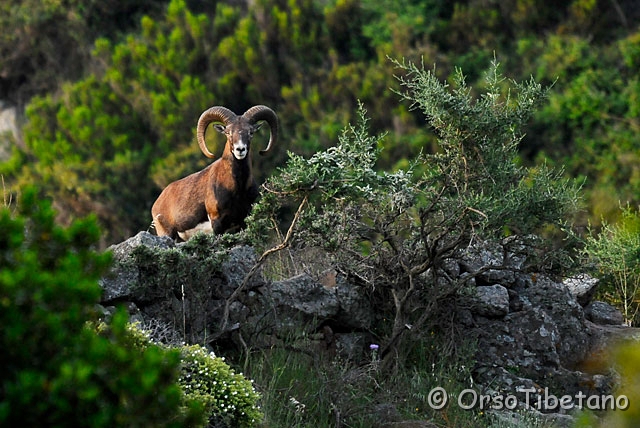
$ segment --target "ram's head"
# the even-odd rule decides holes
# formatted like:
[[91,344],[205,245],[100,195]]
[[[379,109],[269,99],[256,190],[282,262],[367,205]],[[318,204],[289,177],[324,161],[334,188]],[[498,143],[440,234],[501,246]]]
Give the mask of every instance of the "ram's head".
[[215,123],[214,127],[219,132],[224,134],[227,139],[227,147],[224,149],[232,153],[236,159],[241,160],[247,156],[249,152],[251,140],[254,134],[262,125],[262,121],[266,121],[269,124],[271,133],[269,142],[266,148],[259,153],[263,155],[271,149],[272,145],[278,138],[278,123],[276,114],[269,108],[262,105],[252,107],[243,114],[239,116],[227,108],[218,106],[209,109],[202,113],[199,119],[197,127],[197,139],[203,154],[209,158],[216,158],[208,149],[205,140],[205,133],[207,128],[210,123]]

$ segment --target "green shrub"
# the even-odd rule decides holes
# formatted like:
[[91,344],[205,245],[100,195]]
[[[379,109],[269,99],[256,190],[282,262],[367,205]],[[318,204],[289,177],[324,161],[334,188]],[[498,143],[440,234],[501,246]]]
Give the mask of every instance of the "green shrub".
[[[198,76],[191,73],[204,58],[203,40],[211,38],[206,32],[211,22],[204,17],[190,13],[183,1],[173,1],[163,20],[155,21],[148,17],[142,19],[142,33],[140,37],[129,37],[118,43],[101,38],[96,43],[92,58],[101,63],[100,72],[61,87],[59,96],[46,96],[33,98],[26,109],[25,144],[30,160],[10,178],[18,186],[36,183],[43,194],[54,200],[61,219],[74,219],[95,213],[104,229],[105,239],[108,243],[131,236],[133,232],[148,228],[151,221],[149,210],[161,187],[203,166],[203,160],[194,156],[198,147],[191,141],[198,116],[210,104],[210,92]],[[172,174],[168,177],[158,177],[163,170]],[[165,165],[163,160],[170,154],[169,164]]]
[[640,308],[639,300],[640,294],[640,212],[627,207],[622,210],[622,218],[615,224],[604,223],[602,229],[599,234],[592,234],[587,237],[583,253],[588,258],[588,263],[594,267],[597,275],[601,277],[602,281],[599,289],[604,298],[620,308],[626,321],[630,325],[637,325]]
[[384,138],[369,135],[366,113],[361,106],[358,124],[348,126],[340,136],[338,144],[307,159],[290,153],[288,163],[266,183],[263,198],[254,208],[247,233],[259,237],[270,224],[277,224],[281,207],[297,206],[297,220],[287,234],[288,244],[297,249],[321,248],[337,268],[371,290],[379,315],[378,334],[383,337],[381,353],[385,362],[396,364],[407,336],[417,340],[426,331],[437,330],[451,301],[477,272],[453,277],[446,270],[447,262],[473,243],[483,240],[501,240],[512,235],[511,241],[524,245],[533,256],[528,260],[539,269],[561,269],[566,261],[563,251],[554,251],[535,235],[551,230],[558,232],[577,209],[579,186],[547,167],[525,168],[519,164],[517,151],[524,124],[544,99],[547,91],[533,80],[522,83],[513,82],[513,91],[498,71],[498,64],[494,62],[486,75],[485,92],[474,98],[460,70],[456,73],[452,86],[439,80],[433,73],[411,63],[396,63],[405,76],[399,80],[407,90],[400,95],[424,112],[428,124],[438,136],[439,152],[417,157],[409,168],[389,173],[374,170]]
[[181,353],[154,346],[139,349],[127,328],[127,314],[119,310],[103,334],[98,334],[93,326],[98,317],[95,308],[102,292],[98,280],[110,263],[110,254],[98,254],[92,249],[99,237],[99,231],[94,218],[76,221],[68,228],[58,227],[54,221],[55,213],[48,201],[38,199],[33,188],[22,193],[14,215],[7,206],[0,209],[0,347],[0,364],[3,368],[0,378],[0,426],[74,426],[97,427],[125,426],[138,427],[161,426],[201,426],[203,407],[193,400],[186,399],[177,382]]
[[216,426],[221,423],[229,427],[249,427],[254,426],[264,418],[257,404],[259,396],[253,387],[252,383],[240,374],[236,373],[224,362],[224,358],[217,357],[198,345],[181,347],[181,354],[182,362],[181,369],[180,384],[188,397],[204,403],[211,421]]
[[[195,401],[203,405],[208,416],[210,426],[243,427],[255,426],[262,420],[263,415],[257,403],[261,396],[253,388],[252,381],[247,380],[242,374],[236,373],[225,361],[225,357],[217,357],[200,345],[168,344],[155,342],[150,331],[137,323],[127,325],[128,335],[128,341],[131,347],[142,351],[156,347],[179,352],[180,358],[180,373],[178,382],[187,399]],[[110,329],[102,323],[98,329],[104,333]]]
[[4,30],[0,38],[0,67],[2,71],[0,81],[0,99],[25,102],[33,95],[41,95],[47,92],[55,92],[62,82],[81,77],[86,70],[91,68],[88,58],[94,40],[99,36],[112,38],[136,26],[140,14],[156,10],[159,2],[155,0],[146,0],[107,2],[100,2],[81,0],[71,0],[63,2],[44,2],[29,0],[17,0],[0,4],[0,26]]

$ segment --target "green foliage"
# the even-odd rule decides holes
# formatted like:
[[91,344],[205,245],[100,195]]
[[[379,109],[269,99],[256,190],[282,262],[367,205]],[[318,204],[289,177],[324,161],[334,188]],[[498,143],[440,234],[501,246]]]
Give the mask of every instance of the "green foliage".
[[639,164],[638,149],[635,137],[638,127],[636,104],[638,84],[637,68],[632,65],[637,37],[633,35],[597,50],[585,39],[575,36],[550,35],[522,54],[536,58],[532,66],[538,79],[553,80],[558,79],[555,92],[550,96],[550,101],[536,116],[532,129],[524,144],[527,150],[539,151],[538,156],[566,166],[566,171],[573,176],[586,178],[586,195],[592,224],[598,224],[602,220],[613,222],[618,217],[617,206],[628,203],[636,205],[639,186],[638,172]]
[[591,234],[587,237],[583,251],[589,262],[597,271],[603,282],[600,287],[606,298],[622,310],[625,320],[630,325],[637,325],[638,321],[640,289],[640,215],[637,211],[627,207],[622,210],[621,220],[615,224],[604,223],[602,229],[599,234]]
[[[65,98],[55,100],[51,97],[34,100],[26,112],[30,121],[24,130],[27,145],[36,159],[21,170],[17,179],[19,185],[39,182],[39,190],[56,201],[56,206],[63,218],[85,216],[92,213],[98,216],[103,226],[110,227],[114,235],[123,237],[132,231],[120,220],[140,211],[140,196],[153,194],[151,183],[143,181],[148,166],[149,148],[143,127],[139,123],[139,116],[104,83],[93,77],[73,85],[65,86]],[[145,222],[137,221],[139,226]]]
[[[260,0],[247,9],[234,2],[216,2],[214,6],[180,0],[34,2],[23,0],[0,6],[4,34],[0,38],[0,94],[20,88],[13,101],[26,103],[33,94],[41,94],[28,109],[23,149],[0,167],[11,187],[37,182],[43,193],[53,199],[63,221],[95,213],[106,231],[105,243],[110,243],[149,227],[149,208],[163,186],[206,165],[193,140],[193,128],[201,110],[218,103],[239,112],[257,103],[269,105],[280,114],[282,128],[280,150],[256,163],[256,175],[260,181],[287,158],[285,148],[305,157],[334,145],[345,123],[356,122],[357,99],[368,105],[372,133],[386,132],[386,150],[379,155],[378,168],[403,169],[419,153],[438,149],[431,129],[421,127],[422,113],[398,104],[389,88],[399,89],[389,57],[438,62],[438,79],[454,82],[456,65],[467,71],[467,80],[478,89],[485,85],[481,71],[497,56],[518,80],[532,75],[540,82],[556,82],[556,89],[530,125],[518,147],[526,164],[565,165],[567,175],[584,178],[590,221],[615,220],[619,203],[637,204],[640,185],[637,146],[638,34],[631,6],[617,1],[614,8],[589,0],[542,4],[527,0],[488,4],[484,1],[446,2],[439,0],[366,1]],[[222,142],[210,133],[214,148]],[[62,58],[53,52],[70,52]]]
[[257,404],[259,397],[251,382],[244,378],[242,374],[237,374],[224,362],[224,358],[217,357],[200,346],[186,346],[181,349],[182,358],[181,373],[179,381],[187,397],[192,398],[204,404],[210,416],[210,422],[217,426],[221,424],[230,427],[252,427],[262,420],[263,416]]
[[[178,384],[184,393],[187,402],[196,402],[203,407],[208,421],[208,426],[223,427],[248,427],[257,426],[264,417],[258,405],[260,396],[255,390],[251,381],[247,380],[241,373],[236,373],[225,361],[225,357],[218,357],[212,352],[208,352],[204,347],[197,345],[174,344],[158,343],[151,338],[152,332],[145,330],[139,323],[127,324],[127,334],[126,341],[130,347],[144,352],[150,348],[156,348],[173,353],[178,353],[180,357]],[[110,334],[111,328],[103,324],[99,324],[98,329],[103,335]]]
[[577,208],[579,187],[571,181],[562,178],[562,171],[555,172],[544,165],[533,168],[525,168],[518,163],[518,145],[522,139],[524,126],[545,99],[548,91],[532,79],[523,83],[513,82],[513,93],[499,72],[497,62],[493,62],[486,76],[485,92],[475,100],[460,69],[452,77],[452,87],[439,81],[434,73],[420,68],[414,64],[397,63],[398,67],[408,73],[401,80],[406,91],[401,94],[404,99],[410,101],[425,114],[428,122],[439,138],[439,152],[425,156],[427,168],[424,184],[430,193],[441,194],[441,198],[432,200],[443,213],[453,214],[458,222],[458,215],[470,216],[471,222],[481,226],[478,232],[489,237],[499,237],[506,230],[522,236],[539,231],[548,224],[562,225]]
[[[297,231],[300,235],[300,240],[311,246],[319,246],[334,250],[340,249],[346,253],[360,249],[368,219],[360,219],[360,208],[367,207],[362,212],[370,213],[377,207],[385,207],[394,212],[405,212],[413,200],[414,189],[410,186],[410,172],[383,173],[379,174],[373,169],[379,152],[378,145],[382,137],[373,137],[368,135],[366,112],[360,105],[358,126],[348,126],[340,136],[338,145],[316,154],[307,159],[291,153],[288,164],[265,184],[266,193],[254,209],[249,222],[248,234],[256,234],[270,224],[277,224],[278,208],[288,200],[300,202],[305,198],[310,198],[308,209],[304,210]],[[383,221],[384,211],[381,210],[379,221]]]
[[[412,0],[392,1],[386,0],[377,2],[363,2],[363,7],[368,13],[371,18],[363,26],[363,34],[369,38],[373,46],[384,48],[386,43],[393,49],[387,53],[395,52],[418,45],[425,37],[434,33],[439,28],[439,14],[443,12],[445,2],[438,0]],[[399,31],[404,28],[408,31]]]
[[640,387],[639,389],[640,373],[638,370],[638,364],[640,364],[640,349],[637,343],[630,342],[619,346],[614,355],[616,363],[616,367],[619,372],[621,380],[621,384],[616,394],[626,394],[630,404],[628,409],[624,411],[611,412],[605,423],[609,426],[617,426],[629,428],[637,425],[640,420],[640,409],[630,403],[640,399]]
[[[438,80],[433,73],[409,63],[396,63],[407,74],[400,80],[407,90],[400,95],[421,109],[438,137],[439,152],[418,157],[409,169],[390,173],[377,173],[375,167],[382,138],[369,136],[366,113],[361,105],[358,125],[345,128],[336,147],[315,154],[307,159],[290,153],[289,163],[265,183],[265,194],[255,208],[248,232],[278,223],[278,213],[281,206],[298,206],[297,220],[289,231],[292,246],[299,249],[320,248],[329,254],[334,265],[372,290],[382,321],[377,332],[384,339],[382,350],[388,362],[397,357],[407,335],[418,341],[426,331],[438,330],[439,311],[446,311],[448,301],[462,289],[474,273],[453,278],[446,272],[446,261],[477,240],[499,240],[513,235],[532,252],[540,249],[537,269],[563,269],[562,251],[550,251],[551,245],[531,239],[549,228],[559,229],[577,208],[579,186],[547,167],[525,168],[517,163],[517,145],[522,135],[522,127],[542,101],[546,92],[533,79],[522,84],[514,83],[513,96],[494,63],[487,74],[486,92],[475,99],[459,71],[452,87]],[[413,325],[409,333],[405,325]]]
[[102,1],[86,0],[51,1],[43,2],[36,0],[18,0],[9,2],[3,2],[0,6],[0,25],[3,29],[0,39],[0,99],[8,99],[22,106],[33,96],[55,91],[65,80],[82,78],[82,73],[89,69],[89,61],[91,46],[94,40],[101,36],[113,37],[120,32],[134,27],[140,13],[154,10],[157,2],[153,0]]
[[[172,168],[170,179],[176,179],[204,165],[194,163],[194,146],[190,142],[198,114],[208,106],[208,90],[192,72],[205,61],[211,23],[204,15],[196,16],[187,11],[183,2],[175,1],[169,8],[164,21],[157,23],[147,16],[142,21],[143,33],[140,38],[130,37],[117,45],[104,38],[96,42],[94,58],[104,64],[104,72],[64,86],[60,97],[34,98],[27,110],[28,122],[24,129],[26,145],[31,158],[15,178],[19,185],[38,182],[41,192],[53,198],[62,219],[77,218],[94,212],[108,232],[108,240],[129,237],[134,231],[147,228],[150,223],[149,208],[158,191],[153,178],[162,167],[163,159],[171,154],[190,161]],[[164,178],[159,180],[162,186],[169,182]]]
[[116,314],[105,332],[99,335],[91,325],[98,318],[94,308],[101,294],[98,280],[110,263],[110,255],[97,253],[92,249],[100,234],[94,218],[77,221],[67,228],[58,227],[54,222],[55,214],[48,201],[38,199],[35,191],[27,190],[22,195],[14,215],[7,207],[0,209],[0,320],[3,327],[0,336],[0,362],[4,368],[0,381],[0,424],[8,426],[66,426],[70,425],[100,427],[119,425],[136,426],[193,426],[201,422],[202,409],[196,402],[185,399],[177,383],[180,354],[153,346],[141,350],[136,347],[137,340],[128,333],[126,312],[121,311]]

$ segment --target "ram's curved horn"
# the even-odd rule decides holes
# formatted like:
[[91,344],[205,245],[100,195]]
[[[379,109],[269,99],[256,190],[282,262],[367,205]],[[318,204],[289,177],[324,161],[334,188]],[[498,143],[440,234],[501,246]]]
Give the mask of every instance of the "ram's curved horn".
[[214,159],[215,155],[209,151],[206,145],[205,138],[206,129],[210,123],[215,122],[222,123],[226,126],[237,118],[236,114],[227,108],[219,106],[214,106],[203,112],[198,120],[197,129],[197,139],[201,150],[206,157]]
[[250,123],[254,124],[262,120],[266,121],[270,127],[270,138],[267,147],[259,152],[262,155],[268,152],[271,148],[273,144],[277,141],[279,128],[277,114],[270,108],[263,105],[256,105],[247,110],[243,115]]

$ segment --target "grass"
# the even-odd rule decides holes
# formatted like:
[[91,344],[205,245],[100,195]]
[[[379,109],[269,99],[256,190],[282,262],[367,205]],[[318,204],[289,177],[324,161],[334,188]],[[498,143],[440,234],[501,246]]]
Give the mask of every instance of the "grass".
[[7,189],[5,181],[3,175],[0,175],[0,180],[2,184],[3,202],[3,207],[8,208],[12,205],[13,201],[13,194]]
[[297,340],[296,347],[285,345],[254,351],[250,356],[246,374],[254,380],[256,387],[262,395],[261,406],[266,417],[263,425],[270,428],[281,427],[374,427],[382,424],[413,421],[430,421],[440,427],[471,427],[486,426],[489,421],[481,412],[460,409],[454,402],[441,410],[432,409],[428,403],[428,392],[437,386],[441,386],[453,395],[470,386],[471,351],[457,359],[439,358],[442,354],[429,343],[416,345],[411,366],[398,373],[384,373],[375,359],[358,366],[329,353],[314,351],[311,341],[302,347]]

